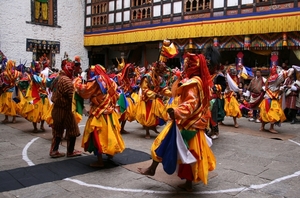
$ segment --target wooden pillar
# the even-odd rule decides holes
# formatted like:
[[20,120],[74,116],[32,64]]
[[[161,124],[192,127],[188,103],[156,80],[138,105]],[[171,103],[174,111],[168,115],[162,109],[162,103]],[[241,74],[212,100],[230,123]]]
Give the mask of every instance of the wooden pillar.
[[124,19],[124,0],[122,0],[122,10],[121,14],[122,12],[121,21],[121,27],[123,30],[123,26],[124,22],[123,23]]
[[[116,11],[114,11],[114,29],[116,29],[116,24],[115,26],[116,22]],[[114,0],[114,10],[116,10],[116,2],[117,4],[116,0]]]
[[224,0],[224,16],[227,15],[227,0]]
[[210,3],[210,17],[213,17],[214,4],[214,0],[211,0]]
[[160,12],[161,10],[160,23],[162,23],[163,13],[163,1],[161,1],[160,5],[161,7]]
[[238,0],[238,14],[241,14],[241,10],[242,4],[241,0]]
[[257,2],[256,1],[253,5],[253,12],[256,12],[256,6]]
[[173,6],[174,2],[175,1],[171,0],[171,9],[170,20],[172,23],[173,19],[173,15],[174,11]]
[[185,4],[185,2],[186,1],[182,0],[182,9],[183,9],[181,13],[181,20],[184,20]]

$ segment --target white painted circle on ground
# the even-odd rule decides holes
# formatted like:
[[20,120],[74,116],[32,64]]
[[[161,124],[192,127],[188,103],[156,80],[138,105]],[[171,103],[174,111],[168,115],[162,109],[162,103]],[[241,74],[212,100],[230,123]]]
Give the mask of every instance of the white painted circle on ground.
[[[300,176],[300,171],[298,171],[294,173],[293,174],[281,177],[274,180],[270,182],[263,184],[255,185],[251,185],[248,187],[244,187],[221,190],[205,191],[194,192],[190,192],[190,194],[217,194],[224,193],[241,192],[250,190],[254,190],[261,189],[267,186],[284,181],[285,180]],[[189,192],[173,191],[159,191],[153,190],[135,189],[119,188],[106,186],[95,184],[89,184],[85,182],[75,179],[67,178],[63,179],[63,180],[72,182],[82,186],[91,187],[110,191],[129,192],[141,193],[158,194],[166,194],[183,193],[185,194]],[[27,155],[27,151],[31,144],[39,138],[39,137],[32,139],[24,148],[22,154],[24,162],[25,160],[29,166],[34,166],[35,164],[29,159]],[[300,146],[300,143],[297,142],[289,139],[289,141]]]

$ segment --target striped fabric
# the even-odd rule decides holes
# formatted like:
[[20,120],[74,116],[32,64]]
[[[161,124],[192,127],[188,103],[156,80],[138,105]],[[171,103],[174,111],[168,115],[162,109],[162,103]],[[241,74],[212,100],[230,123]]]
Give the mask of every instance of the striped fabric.
[[72,81],[70,78],[65,75],[63,71],[61,71],[60,75],[55,79],[53,83],[51,88],[53,92],[52,97],[51,99],[54,104],[54,107],[63,108],[67,109],[71,111],[72,102],[73,96],[75,90],[73,86]]
[[51,89],[53,90],[53,94],[51,99],[54,104],[54,106],[51,114],[53,119],[53,137],[58,137],[62,138],[63,134],[65,128],[66,130],[67,137],[76,137],[80,135],[79,129],[77,124],[73,113],[72,112],[72,105],[73,95],[75,90],[73,86],[72,81],[70,78],[65,75],[63,71],[61,71],[60,75],[56,78],[52,85]]
[[78,137],[80,134],[80,132],[73,113],[71,111],[64,108],[59,108],[54,106],[54,107],[51,114],[53,119],[53,124],[52,129],[53,127],[52,133],[53,137],[58,137],[62,138],[63,137],[64,129],[66,129],[66,132],[67,138],[72,137]]

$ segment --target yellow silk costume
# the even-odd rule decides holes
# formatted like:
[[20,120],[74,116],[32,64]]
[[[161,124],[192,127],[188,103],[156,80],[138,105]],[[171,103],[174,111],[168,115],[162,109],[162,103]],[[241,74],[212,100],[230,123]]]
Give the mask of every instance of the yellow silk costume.
[[158,123],[158,118],[160,118],[166,121],[168,118],[163,101],[159,98],[157,98],[157,95],[160,94],[169,97],[171,97],[172,93],[164,82],[161,77],[159,77],[155,78],[153,72],[154,71],[151,71],[142,78],[140,89],[141,89],[140,95],[140,99],[137,105],[136,118],[136,119],[141,125],[146,126],[156,126]]
[[266,123],[271,122],[269,123],[282,122],[287,119],[286,118],[281,106],[281,101],[280,97],[281,93],[280,88],[280,84],[284,82],[284,81],[288,75],[289,71],[282,70],[277,76],[277,73],[272,75],[272,69],[273,71],[275,70],[271,68],[271,74],[268,79],[266,83],[265,88],[266,92],[262,101],[259,106],[260,110],[260,116],[262,121]]
[[137,104],[139,100],[138,94],[136,93],[132,93],[131,96],[132,99],[128,99],[128,104],[129,102],[128,108],[126,110],[125,115],[125,119],[131,122],[135,120],[136,118]]
[[[194,155],[197,160],[197,162],[191,165],[193,176],[193,181],[197,182],[201,181],[206,185],[208,181],[208,172],[214,170],[216,166],[216,160],[212,151],[206,142],[205,131],[208,125],[210,117],[209,104],[204,105],[202,102],[204,97],[202,86],[202,80],[198,77],[193,77],[186,81],[182,81],[182,85],[176,90],[176,100],[172,101],[176,104],[173,105],[176,122],[181,132],[184,130],[193,131],[197,134],[189,140],[188,143],[189,149]],[[162,131],[157,137],[152,145],[151,150],[151,154],[154,161],[161,162],[161,159],[157,156],[155,151],[159,146],[164,139],[173,123],[169,122]],[[177,101],[178,101],[178,105],[176,106]]]
[[[122,73],[120,73],[116,76],[118,80],[117,79],[119,86],[120,84],[119,89],[121,89],[124,95],[128,106],[122,111],[120,106],[120,121],[124,121],[127,120],[131,122],[135,120],[136,114],[137,105],[139,98],[137,93],[133,92],[133,87],[131,87],[136,85],[136,83],[135,78],[127,78],[126,76],[124,77],[125,74],[127,74],[126,70],[128,66],[126,65],[125,69],[124,67],[123,70],[124,74]],[[123,103],[118,101],[118,104]],[[120,99],[123,99],[121,96]]]
[[275,99],[273,100],[265,99],[260,103],[259,107],[261,110],[260,114],[262,121],[268,123],[266,122],[274,123],[280,121],[278,122],[282,122],[287,119],[286,118],[284,113],[281,107],[281,105],[279,101]]
[[3,93],[2,92],[1,98],[0,98],[2,102],[1,107],[1,113],[8,116],[16,116],[17,114],[17,104],[12,100],[12,96],[13,92],[9,90],[10,91],[7,91]]
[[237,100],[234,95],[235,93],[233,91],[229,91],[224,93],[224,109],[227,117],[228,116],[240,118],[241,116],[242,118],[242,114],[240,110],[238,101]]
[[50,108],[49,98],[48,100],[46,89],[46,78],[42,75],[38,75],[35,79],[27,74],[27,75],[24,79],[23,77],[23,81],[24,83],[26,79],[27,80],[29,85],[27,88],[19,86],[20,89],[22,93],[22,98],[21,103],[22,108],[19,113],[20,115],[26,119],[31,122],[38,123],[43,120],[46,120],[46,116]]
[[[85,127],[81,145],[85,150],[85,151],[109,154],[110,155],[114,155],[121,152],[125,149],[125,144],[120,133],[121,127],[119,121],[119,116],[115,110],[116,102],[119,96],[116,91],[118,86],[112,81],[108,84],[103,81],[102,76],[96,76],[97,80],[89,81],[85,84],[82,84],[82,80],[79,78],[74,79],[74,85],[77,92],[82,98],[86,99],[90,99],[91,103],[90,111],[90,115],[88,119]],[[100,82],[103,87],[103,90],[100,86]]]
[[19,72],[13,68],[15,68],[15,62],[10,60],[7,63],[5,70],[2,74],[1,72],[1,77],[4,84],[2,85],[3,87],[3,92],[1,95],[0,100],[1,98],[1,103],[0,112],[5,115],[10,116],[16,116],[17,114],[17,109],[21,107],[18,107],[17,103],[12,100],[13,92],[15,86],[15,82],[18,77],[20,76],[20,72]]

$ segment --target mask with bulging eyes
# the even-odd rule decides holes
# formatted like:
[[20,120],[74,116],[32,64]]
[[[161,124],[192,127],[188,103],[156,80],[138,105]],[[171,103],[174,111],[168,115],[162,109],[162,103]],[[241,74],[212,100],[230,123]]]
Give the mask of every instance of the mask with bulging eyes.
[[234,68],[230,68],[229,72],[230,72],[231,75],[236,75],[237,74],[237,70]]

